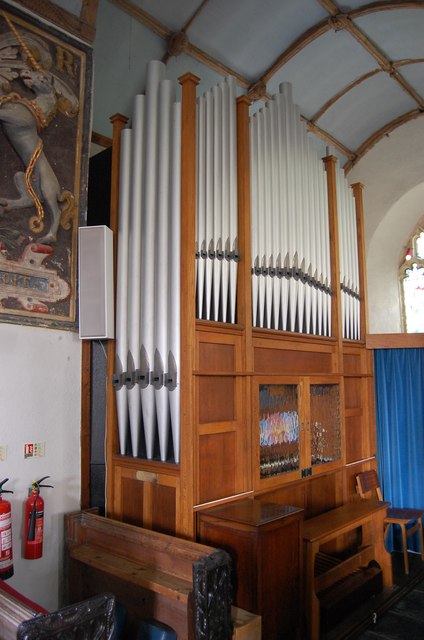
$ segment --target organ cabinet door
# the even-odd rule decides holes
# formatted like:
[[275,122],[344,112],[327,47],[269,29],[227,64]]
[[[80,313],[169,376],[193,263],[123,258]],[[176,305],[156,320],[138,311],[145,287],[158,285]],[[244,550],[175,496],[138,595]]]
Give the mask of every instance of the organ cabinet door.
[[256,449],[257,463],[255,467],[258,471],[254,488],[270,487],[331,470],[342,466],[344,458],[344,447],[342,410],[343,404],[342,394],[343,388],[339,377],[279,377],[262,376],[254,378],[253,387],[254,411],[253,416],[253,435],[257,445]]

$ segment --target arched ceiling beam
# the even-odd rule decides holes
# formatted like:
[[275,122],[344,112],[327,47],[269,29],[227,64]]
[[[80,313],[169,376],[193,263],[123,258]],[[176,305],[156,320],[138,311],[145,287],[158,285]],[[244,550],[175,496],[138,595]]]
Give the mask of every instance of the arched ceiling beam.
[[356,151],[353,158],[349,159],[347,163],[343,167],[346,173],[351,170],[354,165],[376,144],[384,137],[388,135],[397,128],[409,121],[413,120],[424,115],[424,113],[419,109],[415,109],[402,115],[388,123],[370,136]]
[[376,69],[361,76],[346,86],[333,96],[312,116],[311,120],[312,124],[319,120],[327,110],[337,102],[341,98],[345,95],[351,90],[366,80],[372,77],[377,74],[383,71],[380,69]]
[[157,35],[166,40],[168,40],[172,34],[171,30],[166,27],[147,12],[138,7],[128,0],[112,0],[112,3],[127,13],[148,28]]
[[343,155],[347,157],[351,162],[356,156],[356,154],[346,147],[335,138],[325,131],[321,129],[315,124],[306,118],[301,116],[302,119],[306,124],[308,130],[321,139],[327,144],[333,146]]
[[353,10],[349,12],[349,16],[353,19],[377,12],[404,9],[424,9],[424,4],[423,0],[400,0],[396,1],[381,1],[373,2]]
[[[250,84],[247,79],[233,69],[225,65],[215,58],[206,53],[194,45],[190,43],[185,31],[174,33],[160,22],[154,18],[147,12],[134,5],[130,0],[110,0],[114,4],[162,38],[168,42],[167,51],[165,55],[165,61],[169,59],[169,56],[176,56],[185,53],[196,59],[210,68],[225,76],[230,75],[234,76],[238,84],[243,88],[248,88]],[[202,4],[184,27],[186,30],[190,25],[194,18],[204,6],[208,0],[204,0]]]
[[[351,20],[372,13],[399,9],[424,8],[424,0],[388,2],[374,2],[344,14],[340,10],[333,0],[317,0],[329,12],[329,18],[321,21],[306,31],[282,53],[263,75],[253,84],[240,74],[194,45],[190,43],[186,32],[209,0],[204,0],[199,6],[179,33],[174,34],[165,26],[145,11],[137,7],[129,0],[110,0],[117,6],[139,21],[167,42],[167,52],[164,57],[165,61],[172,55],[178,55],[184,52],[220,74],[234,76],[238,84],[247,91],[248,97],[252,100],[264,100],[270,97],[266,91],[267,82],[293,57],[312,42],[332,29],[338,30],[345,29],[374,57],[380,68],[362,76],[348,85],[324,104],[311,120],[304,118],[310,131],[335,148],[348,158],[344,170],[349,170],[363,155],[383,137],[402,124],[420,115],[424,109],[424,100],[398,71],[398,67],[424,60],[404,60],[393,63],[362,32]],[[355,152],[350,150],[328,133],[318,127],[316,122],[328,108],[357,85],[381,71],[388,73],[417,103],[419,108],[392,121],[376,132],[359,147]]]
[[[424,100],[394,66],[392,62],[385,55],[362,31],[353,21],[353,12],[342,14],[333,0],[318,0],[321,5],[330,13],[333,24],[335,30],[343,29],[349,32],[377,62],[381,69],[389,74],[413,100],[417,103],[420,108],[424,108]],[[403,7],[409,3],[396,3],[396,8]],[[424,8],[424,4],[420,3],[421,8]]]

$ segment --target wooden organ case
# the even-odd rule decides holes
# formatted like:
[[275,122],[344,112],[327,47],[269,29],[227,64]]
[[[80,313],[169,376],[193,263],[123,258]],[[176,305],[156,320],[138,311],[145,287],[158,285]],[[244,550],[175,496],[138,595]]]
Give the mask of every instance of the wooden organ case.
[[[372,359],[365,347],[366,319],[366,300],[362,186],[353,184],[354,234],[341,225],[337,159],[330,154],[323,160],[327,217],[328,244],[319,240],[328,260],[328,283],[318,282],[313,270],[301,263],[300,248],[291,247],[295,256],[289,265],[284,254],[278,264],[266,267],[266,274],[285,281],[281,299],[303,285],[318,292],[317,308],[327,304],[326,331],[305,330],[306,321],[268,326],[253,316],[260,316],[261,294],[253,289],[251,280],[264,274],[263,266],[255,264],[255,238],[261,234],[253,220],[252,206],[259,180],[252,176],[252,128],[247,97],[235,99],[235,176],[237,211],[237,270],[235,278],[235,320],[203,318],[195,302],[200,281],[196,266],[198,192],[200,182],[197,132],[200,120],[197,90],[198,79],[190,73],[181,78],[181,130],[180,359],[177,378],[180,391],[180,435],[179,460],[135,455],[122,450],[117,421],[116,362],[117,342],[108,342],[107,439],[107,515],[112,518],[193,540],[200,538],[198,516],[212,507],[249,499],[301,509],[306,519],[358,500],[355,490],[355,474],[375,465],[375,438]],[[119,115],[113,116],[113,145],[111,223],[118,249],[119,212],[122,189],[119,178],[122,167],[121,138],[128,118]],[[357,261],[355,293],[343,274],[343,247],[353,235]],[[270,398],[281,423],[275,440],[268,444],[272,429],[267,423]],[[348,306],[355,299],[356,336],[346,331]],[[296,567],[298,585],[303,582],[301,551]],[[349,534],[335,543],[338,551],[350,545]],[[297,226],[298,243],[309,225]],[[310,229],[308,243],[319,233]],[[287,426],[288,415],[296,424]],[[303,203],[294,200],[294,208]]]

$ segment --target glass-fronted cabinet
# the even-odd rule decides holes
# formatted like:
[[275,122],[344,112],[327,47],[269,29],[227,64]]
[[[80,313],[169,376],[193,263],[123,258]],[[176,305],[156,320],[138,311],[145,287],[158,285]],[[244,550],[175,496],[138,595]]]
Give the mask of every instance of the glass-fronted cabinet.
[[276,479],[272,484],[284,483],[285,478],[292,480],[299,477],[305,477],[341,465],[343,461],[343,453],[342,388],[340,380],[307,377],[276,379],[270,381],[269,377],[262,376],[255,379],[253,391],[257,404],[255,429],[257,429],[259,479],[261,484],[266,480]]

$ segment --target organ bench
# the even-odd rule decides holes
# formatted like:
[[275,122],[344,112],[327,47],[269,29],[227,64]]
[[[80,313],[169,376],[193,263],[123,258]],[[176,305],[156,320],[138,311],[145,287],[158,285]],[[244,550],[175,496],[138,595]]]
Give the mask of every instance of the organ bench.
[[[382,571],[383,587],[389,587],[393,585],[391,557],[384,544],[384,522],[388,503],[375,500],[347,503],[342,506],[323,513],[304,522],[303,535],[304,559],[304,595],[306,626],[309,640],[318,640],[320,636],[320,604],[319,593],[338,583],[359,568],[367,565],[372,561],[376,561]],[[316,571],[320,553],[329,545],[336,547],[339,539],[346,534],[351,534],[356,531],[360,542],[354,552],[344,556],[342,560],[318,576]]]

